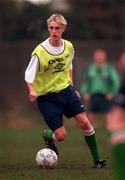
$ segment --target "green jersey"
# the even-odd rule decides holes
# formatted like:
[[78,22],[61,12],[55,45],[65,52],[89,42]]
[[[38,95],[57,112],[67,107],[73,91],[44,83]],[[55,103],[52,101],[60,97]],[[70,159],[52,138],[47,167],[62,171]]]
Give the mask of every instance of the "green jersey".
[[83,95],[90,94],[100,93],[102,94],[113,93],[111,94],[116,95],[118,91],[120,83],[119,75],[118,75],[117,71],[113,67],[108,64],[106,64],[101,68],[96,65],[97,64],[92,64],[88,69],[88,70],[83,83],[81,87],[81,92]]

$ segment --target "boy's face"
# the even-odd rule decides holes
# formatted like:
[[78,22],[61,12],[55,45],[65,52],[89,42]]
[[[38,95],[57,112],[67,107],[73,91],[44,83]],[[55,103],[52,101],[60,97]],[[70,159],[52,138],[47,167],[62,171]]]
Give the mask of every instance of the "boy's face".
[[50,35],[50,38],[53,40],[58,40],[62,37],[62,33],[65,31],[65,27],[63,26],[58,22],[54,21],[50,21],[48,25],[48,31]]
[[98,51],[94,53],[94,59],[95,63],[99,66],[103,66],[105,64],[106,58],[106,53],[105,53],[101,51]]

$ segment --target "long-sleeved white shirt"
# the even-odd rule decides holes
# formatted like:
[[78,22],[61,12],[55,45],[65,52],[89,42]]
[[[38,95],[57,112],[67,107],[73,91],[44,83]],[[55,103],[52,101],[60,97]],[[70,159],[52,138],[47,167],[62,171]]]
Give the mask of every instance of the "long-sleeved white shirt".
[[[32,56],[29,63],[27,69],[26,67],[25,76],[25,80],[28,84],[29,83],[33,84],[34,81],[38,70],[39,68],[39,61],[37,56],[35,55],[33,56]],[[49,43],[49,39],[46,39],[43,43],[42,41],[42,46],[50,53],[56,55],[57,55],[63,52],[64,48],[64,41],[62,38],[63,45],[59,47],[55,47],[53,46]],[[72,58],[73,59],[74,57],[74,53],[73,51]],[[71,68],[72,70],[72,66],[71,64]]]

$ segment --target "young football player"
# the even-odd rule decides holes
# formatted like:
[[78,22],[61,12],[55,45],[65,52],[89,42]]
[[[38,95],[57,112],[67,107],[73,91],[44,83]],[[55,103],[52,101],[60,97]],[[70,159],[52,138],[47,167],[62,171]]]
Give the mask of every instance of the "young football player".
[[78,92],[74,89],[73,85],[72,76],[72,62],[74,55],[74,49],[72,43],[62,38],[62,34],[65,32],[67,25],[67,21],[62,15],[58,14],[53,14],[47,21],[49,36],[46,40],[41,43],[33,50],[31,59],[25,73],[25,80],[27,84],[29,92],[29,98],[31,102],[37,102],[40,111],[49,128],[43,132],[43,137],[47,146],[52,149],[58,154],[57,146],[55,145],[55,141],[63,141],[65,138],[67,133],[63,123],[63,114],[68,118],[74,117],[83,131],[84,136],[92,155],[95,168],[102,168],[107,166],[106,160],[101,160],[100,157],[96,140],[94,128],[90,123],[86,115],[85,111],[84,106],[81,101],[81,98]]
[[121,84],[118,96],[117,96],[115,101],[114,106],[111,111],[110,114],[107,126],[111,133],[110,141],[111,145],[112,152],[113,158],[113,163],[115,170],[116,171],[114,171],[116,175],[118,180],[125,180],[125,168],[124,164],[125,160],[125,53],[124,51],[120,57],[119,65],[121,74]]
[[93,61],[89,66],[86,73],[85,72],[85,77],[83,83],[81,87],[81,94],[83,95],[83,99],[87,104],[88,110],[88,117],[90,122],[97,127],[98,127],[98,120],[100,117],[101,114],[106,122],[107,121],[108,113],[112,105],[114,99],[118,92],[119,86],[119,82],[120,82],[118,73],[116,69],[108,63],[107,53],[105,49],[102,49],[98,48],[100,49],[95,49],[93,52]]

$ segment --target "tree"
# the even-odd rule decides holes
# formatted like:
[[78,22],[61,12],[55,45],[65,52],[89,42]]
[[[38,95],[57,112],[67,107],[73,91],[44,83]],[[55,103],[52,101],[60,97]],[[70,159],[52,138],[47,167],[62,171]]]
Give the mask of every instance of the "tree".
[[46,29],[45,24],[45,19],[48,17],[49,5],[36,5],[29,2],[23,1],[24,2],[19,1],[9,0],[1,0],[0,3],[0,24],[2,28],[0,30],[0,40],[16,40],[20,39],[37,38],[41,37],[42,38],[46,32],[45,29]]
[[[120,11],[119,13],[120,2],[116,0],[69,0],[68,3],[70,4],[71,10],[69,15],[70,17],[71,25],[70,30],[72,35],[77,38],[87,39],[91,38],[92,40],[93,38],[100,39],[113,39],[121,38],[121,31],[122,25],[120,19]],[[77,31],[77,35],[76,33]]]

